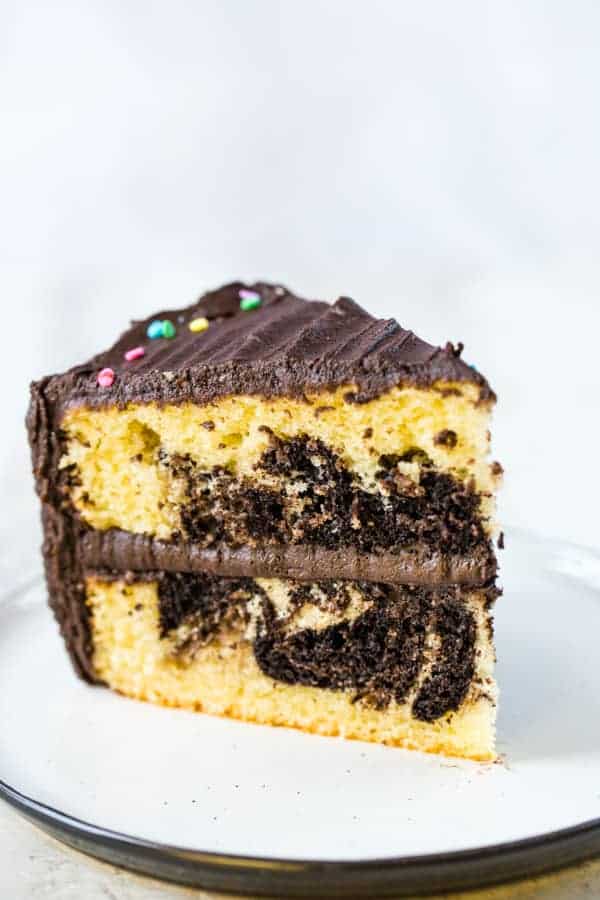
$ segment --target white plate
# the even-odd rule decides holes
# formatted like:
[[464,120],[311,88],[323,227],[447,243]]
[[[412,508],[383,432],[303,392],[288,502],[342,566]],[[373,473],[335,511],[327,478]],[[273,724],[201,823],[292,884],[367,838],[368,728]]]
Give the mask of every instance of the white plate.
[[586,550],[511,533],[501,561],[505,593],[495,608],[501,696],[497,739],[503,762],[483,765],[229,721],[137,703],[80,682],[73,675],[39,583],[0,605],[0,771],[5,797],[62,838],[97,855],[170,878],[220,889],[305,894],[318,883],[322,890],[410,890],[480,883],[580,858],[600,848],[600,723],[599,659],[600,609],[600,559]]

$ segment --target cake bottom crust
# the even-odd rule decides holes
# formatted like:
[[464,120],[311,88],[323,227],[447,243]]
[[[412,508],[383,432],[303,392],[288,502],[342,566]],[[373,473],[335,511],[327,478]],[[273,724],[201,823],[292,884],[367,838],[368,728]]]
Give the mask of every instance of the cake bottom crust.
[[105,582],[90,578],[86,584],[94,650],[93,660],[98,677],[114,690],[136,699],[275,726],[287,726],[318,734],[361,740],[482,761],[495,760],[495,687],[492,677],[494,658],[490,635],[483,623],[478,629],[477,676],[488,684],[488,690],[466,698],[459,709],[431,722],[414,719],[409,703],[392,702],[383,710],[359,703],[347,692],[279,682],[264,674],[258,666],[251,644],[232,634],[230,639],[210,643],[197,651],[190,661],[174,656],[172,639],[160,639],[159,611],[155,584],[140,582],[128,585],[121,581]]

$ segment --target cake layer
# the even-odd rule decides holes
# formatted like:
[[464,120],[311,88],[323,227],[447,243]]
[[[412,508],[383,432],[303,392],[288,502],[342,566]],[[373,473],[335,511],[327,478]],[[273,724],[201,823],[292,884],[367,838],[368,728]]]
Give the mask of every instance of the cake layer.
[[224,579],[211,576],[152,572],[137,576],[89,572],[85,579],[95,673],[109,686],[132,697],[234,717],[478,759],[493,759],[496,690],[493,678],[493,653],[490,608],[496,593],[492,588],[479,590],[396,588],[374,583],[346,582],[299,583],[280,579]]
[[[398,387],[367,403],[358,405],[345,401],[345,388],[299,400],[234,397],[205,406],[133,406],[112,410],[70,409],[62,420],[63,452],[60,463],[64,493],[86,524],[99,531],[114,528],[176,544],[182,541],[230,555],[230,551],[298,546],[328,551],[354,550],[358,556],[387,554],[396,573],[403,571],[398,554],[421,560],[430,571],[475,568],[469,559],[494,559],[489,540],[493,532],[493,494],[502,470],[489,461],[489,411],[479,404],[473,386],[454,387],[455,393]],[[328,573],[328,577],[352,577],[355,573],[341,569]]]

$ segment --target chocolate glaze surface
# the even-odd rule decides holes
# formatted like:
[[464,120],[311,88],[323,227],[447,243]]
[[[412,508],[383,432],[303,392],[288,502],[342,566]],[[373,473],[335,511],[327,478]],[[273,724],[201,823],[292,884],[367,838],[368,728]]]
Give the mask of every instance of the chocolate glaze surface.
[[[439,381],[464,382],[477,386],[482,403],[496,399],[485,378],[460,359],[461,346],[434,347],[403,328],[394,319],[377,320],[349,298],[342,297],[333,304],[301,299],[283,287],[260,282],[248,287],[237,281],[202,296],[196,303],[186,308],[160,312],[131,326],[110,349],[60,375],[52,376],[43,386],[59,417],[67,406],[121,406],[131,402],[204,403],[232,394],[302,397],[304,393],[350,385],[347,402],[366,402],[395,385],[429,386]],[[145,333],[150,322],[165,319],[171,320],[178,330],[174,338],[149,339]],[[239,290],[245,287],[258,292],[263,300],[260,308],[246,313],[239,308]],[[100,369],[110,366],[117,375],[111,388],[100,388],[95,380]],[[187,324],[199,316],[208,318],[211,327],[201,333],[192,333]],[[133,362],[124,362],[124,352],[141,344],[145,349],[144,357]]]

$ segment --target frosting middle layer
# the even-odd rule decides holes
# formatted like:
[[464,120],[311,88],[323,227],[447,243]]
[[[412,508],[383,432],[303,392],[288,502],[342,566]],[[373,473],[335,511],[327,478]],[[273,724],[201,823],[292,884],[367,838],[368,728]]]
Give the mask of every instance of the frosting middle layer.
[[221,544],[205,547],[189,542],[160,541],[154,538],[113,529],[102,531],[84,529],[79,538],[79,551],[84,566],[94,569],[103,568],[137,572],[154,569],[176,572],[206,573],[228,577],[281,577],[304,581],[334,579],[345,579],[428,586],[445,585],[480,585],[488,583],[496,577],[497,564],[491,543],[481,544],[465,554],[444,553],[426,544],[415,544],[405,548],[373,553],[359,552],[354,546],[334,549],[315,545],[272,545],[234,548]]

